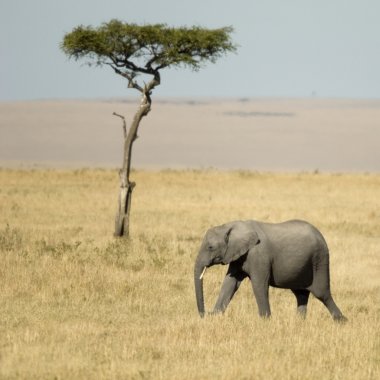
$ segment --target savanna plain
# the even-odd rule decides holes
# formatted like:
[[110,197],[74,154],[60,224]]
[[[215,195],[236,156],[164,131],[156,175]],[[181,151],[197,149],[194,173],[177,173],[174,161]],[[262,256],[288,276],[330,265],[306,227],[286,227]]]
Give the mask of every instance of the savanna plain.
[[[242,171],[188,170],[134,171],[131,176],[137,184],[132,204],[131,239],[117,239],[112,236],[118,189],[117,171],[96,169],[64,170],[43,169],[42,170],[0,169],[0,378],[9,379],[380,379],[380,297],[380,178],[379,174],[275,173]],[[276,222],[295,218],[308,220],[322,230],[330,249],[332,295],[348,320],[346,324],[334,323],[324,306],[311,296],[306,321],[296,316],[296,300],[289,290],[270,289],[272,316],[268,321],[260,319],[249,282],[244,282],[223,316],[208,316],[202,319],[197,314],[193,282],[193,264],[204,233],[211,226],[237,219],[253,219]],[[206,307],[211,310],[227,267],[210,268],[204,279]]]

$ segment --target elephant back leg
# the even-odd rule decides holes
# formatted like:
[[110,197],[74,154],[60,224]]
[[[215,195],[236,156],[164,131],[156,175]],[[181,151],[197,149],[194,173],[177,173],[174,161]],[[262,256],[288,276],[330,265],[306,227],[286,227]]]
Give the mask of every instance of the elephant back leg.
[[295,290],[291,290],[296,297],[297,301],[297,311],[302,318],[306,317],[308,298],[309,300],[310,291],[305,289],[299,289]]
[[329,260],[328,256],[326,256],[315,265],[313,269],[313,284],[309,289],[313,295],[323,303],[329,311],[334,320],[339,321],[345,321],[346,319],[334,301],[331,294],[330,287],[329,264]]
[[335,321],[340,321],[342,322],[347,320],[347,319],[342,313],[338,307],[333,299],[330,291],[323,293],[316,292],[312,290],[313,295],[323,303],[329,311],[331,315]]
[[343,322],[347,321],[347,319],[342,313],[336,304],[332,297],[331,292],[327,298],[328,299],[323,299],[322,301],[329,311],[335,321]]

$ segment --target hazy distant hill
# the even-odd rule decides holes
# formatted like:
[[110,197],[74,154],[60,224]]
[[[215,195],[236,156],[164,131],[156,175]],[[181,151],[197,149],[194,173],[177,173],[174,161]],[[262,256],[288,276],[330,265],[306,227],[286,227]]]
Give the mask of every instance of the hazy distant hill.
[[[142,121],[138,139],[134,147],[133,166],[141,168],[195,168],[214,167],[224,169],[273,170],[380,171],[380,100],[269,99],[171,99],[159,98],[153,100],[152,112]],[[139,102],[132,99],[117,99],[70,101],[44,101],[0,103],[0,162],[2,166],[33,165],[68,167],[93,166],[107,167],[120,165],[122,151],[120,119],[111,115],[115,111],[131,118]]]

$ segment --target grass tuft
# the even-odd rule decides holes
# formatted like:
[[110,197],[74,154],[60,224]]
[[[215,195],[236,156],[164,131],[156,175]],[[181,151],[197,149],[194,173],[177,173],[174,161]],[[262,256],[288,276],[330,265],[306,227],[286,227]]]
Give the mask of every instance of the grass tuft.
[[7,225],[6,223],[6,227],[0,230],[0,250],[6,252],[15,251],[19,250],[22,246],[22,233],[20,229],[16,228],[11,228],[8,223]]

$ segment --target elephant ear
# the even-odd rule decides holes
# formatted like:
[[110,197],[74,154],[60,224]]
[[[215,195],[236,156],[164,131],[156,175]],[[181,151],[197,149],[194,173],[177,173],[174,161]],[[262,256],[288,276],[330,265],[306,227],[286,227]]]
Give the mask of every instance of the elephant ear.
[[225,241],[227,244],[227,248],[225,254],[223,258],[223,263],[228,264],[236,260],[240,257],[248,252],[249,250],[260,242],[257,232],[251,226],[244,222],[234,222],[233,224],[229,225],[226,231],[225,236]]

